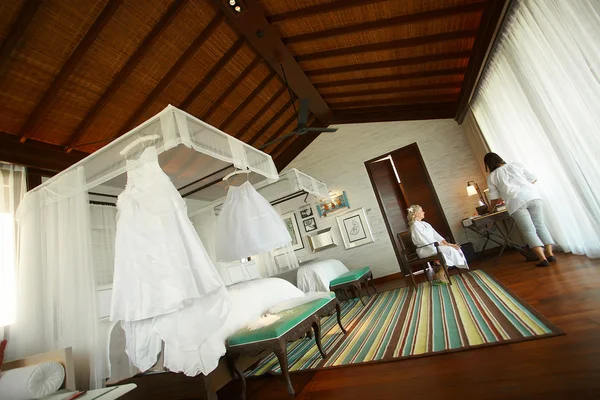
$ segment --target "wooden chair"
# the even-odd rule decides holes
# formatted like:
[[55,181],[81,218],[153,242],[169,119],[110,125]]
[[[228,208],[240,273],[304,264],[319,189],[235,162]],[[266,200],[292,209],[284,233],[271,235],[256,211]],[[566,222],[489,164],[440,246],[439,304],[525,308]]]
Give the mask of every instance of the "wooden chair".
[[[424,246],[416,247],[412,241],[410,230],[405,232],[398,233],[398,239],[401,245],[402,251],[402,256],[405,262],[408,267],[410,276],[416,289],[417,286],[414,277],[414,268],[420,266],[429,282],[429,278],[426,270],[430,262],[438,261],[442,266],[451,286],[451,283],[447,265],[444,257],[439,248],[439,243],[435,242]],[[438,253],[434,255],[426,258],[419,258],[416,251],[419,248],[428,246],[434,244]]]

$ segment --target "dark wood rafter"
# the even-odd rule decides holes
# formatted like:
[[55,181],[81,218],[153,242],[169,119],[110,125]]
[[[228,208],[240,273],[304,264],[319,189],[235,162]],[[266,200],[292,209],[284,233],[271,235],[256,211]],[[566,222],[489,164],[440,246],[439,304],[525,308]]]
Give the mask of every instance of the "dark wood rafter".
[[213,0],[236,28],[249,42],[279,76],[284,80],[284,72],[291,90],[300,98],[307,99],[310,111],[321,121],[326,121],[333,115],[328,106],[289,50],[282,41],[277,30],[267,20],[261,7],[257,0],[247,0],[243,1],[244,11],[238,14],[233,11],[226,0]]
[[391,41],[377,43],[337,49],[296,56],[297,61],[299,62],[357,54],[390,50],[394,50],[413,47],[429,45],[449,41],[465,39],[471,39],[476,37],[478,30],[471,30],[457,31],[430,35],[413,37]]
[[176,0],[169,8],[153,28],[126,63],[117,74],[101,96],[91,109],[87,113],[75,130],[65,145],[67,152],[71,152],[72,146],[76,145],[85,132],[93,122],[95,118],[104,108],[143,59],[165,30],[183,9],[188,0]]
[[396,28],[403,25],[426,22],[436,19],[445,18],[468,13],[478,12],[484,9],[486,2],[482,1],[480,2],[418,13],[399,16],[395,17],[335,28],[288,37],[282,39],[286,45],[308,41],[312,41],[355,33],[387,28],[392,27]]
[[17,16],[12,24],[7,36],[0,47],[0,73],[2,73],[5,66],[10,57],[11,54],[18,45],[22,39],[24,34],[43,1],[41,0],[27,0],[22,7]]
[[329,75],[331,74],[378,69],[399,67],[411,65],[417,65],[427,63],[453,60],[460,59],[468,59],[472,52],[470,51],[461,51],[413,57],[367,63],[355,64],[319,69],[306,71],[307,76]]
[[19,132],[20,141],[23,142],[34,133],[35,129],[48,112],[52,103],[65,83],[96,39],[123,3],[123,0],[114,0],[108,2],[67,60],[29,116]]
[[304,18],[322,14],[325,13],[340,11],[346,9],[381,2],[387,0],[336,0],[329,3],[322,4],[304,8],[270,16],[266,18],[271,24],[285,20]]
[[270,72],[261,82],[236,108],[227,118],[221,125],[223,131],[225,131],[235,119],[255,98],[272,80],[276,78],[276,75],[274,71],[270,71]]
[[195,86],[181,103],[179,107],[184,110],[190,107],[192,104],[225,66],[237,53],[243,46],[245,42],[245,38],[238,38],[225,54],[220,59],[206,74],[200,82]]
[[222,92],[220,96],[213,102],[211,106],[206,112],[202,114],[201,119],[204,120],[208,120],[217,109],[222,105],[225,100],[248,76],[260,62],[260,57],[256,56],[250,64],[244,68],[244,69],[232,83],[228,86],[226,90]]
[[292,107],[294,100],[289,100],[284,106],[280,108],[280,110],[267,121],[263,127],[252,136],[246,143],[252,146],[264,133],[268,131],[273,124],[284,114]]
[[287,88],[283,85],[252,117],[235,135],[236,138],[240,139],[256,122],[261,116],[263,116],[266,111],[271,108],[276,101],[285,93],[287,92]]
[[344,92],[339,92],[323,95],[326,100],[338,98],[352,97],[373,95],[388,94],[421,91],[429,90],[452,89],[461,89],[462,83],[460,82],[445,82],[439,83],[418,85],[398,87],[394,87],[371,89],[360,90]]
[[456,111],[456,101],[410,105],[357,108],[349,110],[343,110],[337,111],[334,117],[331,121],[332,124],[347,124],[369,122],[376,122],[397,121],[427,119],[437,119],[452,118]]
[[[287,138],[283,140],[279,143],[277,145],[270,153],[273,157],[275,157],[281,152],[297,138],[300,136],[295,135]],[[312,127],[317,125],[315,120],[311,117],[309,120],[308,126]],[[308,135],[313,135],[317,136],[320,134],[316,133],[312,133]]]
[[467,112],[469,103],[487,59],[493,45],[494,40],[501,25],[505,14],[512,0],[489,0],[481,18],[478,34],[474,42],[468,64],[464,84],[461,90],[458,102],[459,104],[455,118],[459,124],[461,124]]
[[406,104],[442,102],[451,101],[456,101],[458,98],[458,93],[453,94],[436,95],[426,96],[409,96],[394,98],[375,99],[350,101],[334,103],[329,103],[334,111],[352,108],[358,108],[365,107],[363,108],[376,107],[382,105],[399,105]]
[[[297,115],[294,114],[289,117],[275,132],[264,141],[265,144],[280,137],[283,133],[288,133],[295,128],[295,122],[297,119]],[[263,152],[269,153],[268,148],[276,145],[274,144],[262,149]]]
[[[306,134],[308,135],[295,136],[289,145],[275,158],[275,164],[278,171],[283,170],[290,162],[316,139],[320,134]],[[312,126],[324,127],[326,126],[318,121]],[[286,145],[282,144],[282,148]]]
[[134,112],[122,127],[112,138],[116,138],[124,134],[135,126],[137,121],[159,97],[173,80],[189,60],[209,38],[212,34],[225,19],[222,13],[218,13],[206,27],[202,31],[188,47],[175,63],[157,84],[139,107]]
[[335,87],[358,85],[365,84],[395,82],[405,80],[423,78],[429,78],[458,75],[464,75],[466,71],[466,68],[449,68],[445,69],[428,71],[420,71],[416,72],[393,75],[378,76],[363,78],[357,78],[327,82],[315,83],[315,87],[319,89]]

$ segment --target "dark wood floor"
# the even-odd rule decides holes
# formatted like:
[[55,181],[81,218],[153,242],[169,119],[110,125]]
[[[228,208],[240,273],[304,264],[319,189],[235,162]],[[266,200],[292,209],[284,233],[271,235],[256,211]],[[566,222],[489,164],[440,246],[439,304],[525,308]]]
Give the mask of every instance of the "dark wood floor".
[[[558,254],[558,263],[549,268],[535,268],[532,263],[524,262],[518,252],[476,263],[472,267],[483,269],[495,277],[564,331],[564,336],[403,361],[343,368],[318,372],[294,373],[291,378],[297,393],[296,399],[324,400],[385,399],[600,399],[600,260],[591,260],[586,257]],[[269,376],[248,380],[248,400],[289,399],[282,378]],[[239,381],[230,383],[219,392],[219,399],[235,399],[239,393]],[[406,285],[401,280],[379,285],[379,290]]]

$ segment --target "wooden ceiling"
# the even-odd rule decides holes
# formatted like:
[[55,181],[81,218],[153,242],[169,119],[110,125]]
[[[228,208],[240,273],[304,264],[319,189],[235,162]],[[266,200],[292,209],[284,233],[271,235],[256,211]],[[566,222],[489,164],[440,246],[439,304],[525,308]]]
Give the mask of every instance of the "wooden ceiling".
[[[57,171],[95,151],[171,104],[258,148],[294,129],[299,98],[309,98],[310,123],[316,126],[377,121],[446,118],[461,120],[508,0],[237,0],[243,11],[236,13],[226,0],[3,0],[0,9],[0,160]],[[314,139],[316,135],[288,138],[263,150],[271,154],[281,169]],[[288,78],[292,99],[283,79]]]

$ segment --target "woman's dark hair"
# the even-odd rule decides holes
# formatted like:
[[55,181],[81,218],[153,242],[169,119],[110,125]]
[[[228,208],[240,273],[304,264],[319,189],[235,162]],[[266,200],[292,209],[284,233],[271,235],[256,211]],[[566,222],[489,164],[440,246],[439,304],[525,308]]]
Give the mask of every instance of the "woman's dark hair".
[[504,164],[505,164],[505,162],[498,154],[491,152],[487,153],[484,157],[484,163],[486,166],[486,170],[490,172],[492,172]]

